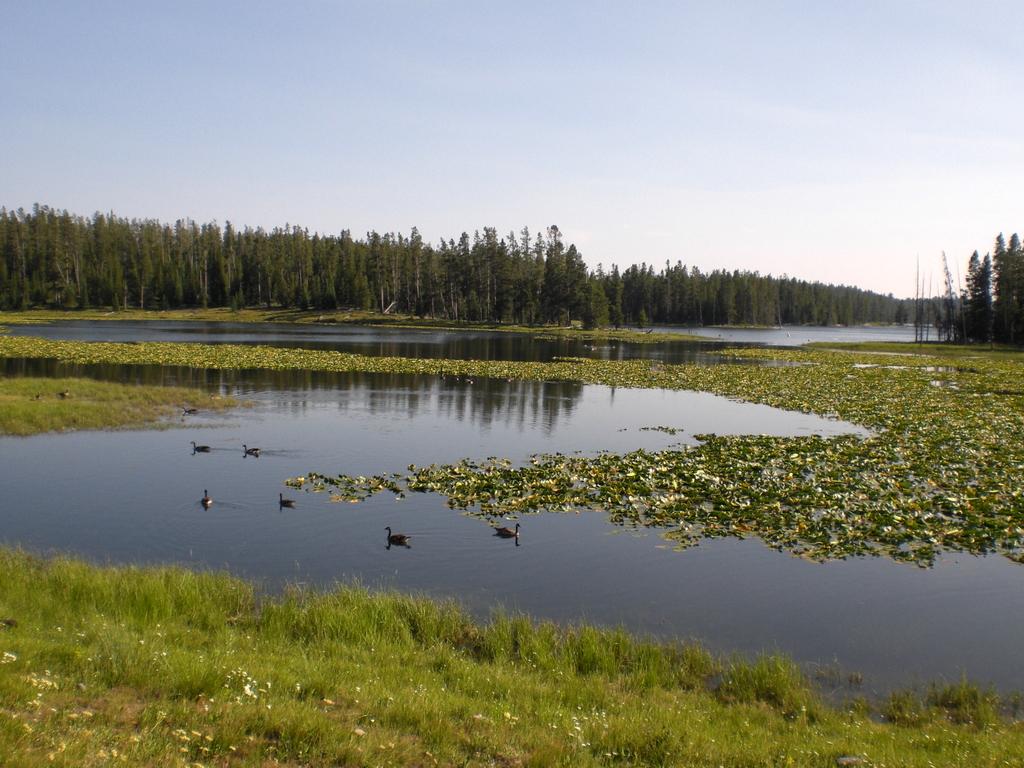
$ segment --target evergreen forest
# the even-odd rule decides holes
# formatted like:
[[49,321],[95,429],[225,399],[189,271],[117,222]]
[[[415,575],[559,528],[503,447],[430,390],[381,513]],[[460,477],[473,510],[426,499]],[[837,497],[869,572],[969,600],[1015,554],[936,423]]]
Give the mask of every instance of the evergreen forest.
[[953,338],[1019,341],[1024,340],[1024,268],[1019,238],[1015,234],[1007,246],[1000,235],[993,257],[971,257],[966,288],[949,307],[945,298],[903,299],[851,287],[721,269],[705,272],[680,262],[588,269],[577,246],[567,243],[556,225],[534,234],[527,229],[502,235],[490,227],[434,243],[425,242],[415,227],[407,234],[370,232],[358,239],[347,230],[325,236],[291,224],[269,230],[182,220],[169,224],[151,219],[130,219],[104,212],[85,217],[37,204],[29,211],[0,208],[0,308],[91,308],[272,307],[385,311],[463,322],[536,324],[581,322],[588,327],[650,324],[713,325],[843,324],[927,322]]

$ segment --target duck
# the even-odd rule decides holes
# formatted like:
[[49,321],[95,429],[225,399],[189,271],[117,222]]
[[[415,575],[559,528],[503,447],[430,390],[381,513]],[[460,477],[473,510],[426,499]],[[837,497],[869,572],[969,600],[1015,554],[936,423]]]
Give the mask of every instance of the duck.
[[193,407],[183,407],[182,410],[183,415],[193,415],[198,413],[198,409]]
[[258,447],[252,448],[248,448],[246,444],[243,445],[244,456],[248,456],[259,457],[261,449]]
[[207,445],[196,445],[195,441],[191,441],[192,448],[194,453],[203,452],[210,452],[211,448]]
[[279,493],[279,507],[282,508],[288,507],[289,508],[294,508],[296,503],[293,499],[288,499],[284,498],[282,493]]
[[519,534],[520,524],[516,523],[514,530],[507,527],[499,527],[495,529],[495,535],[504,538],[518,538]]
[[69,390],[66,390],[59,392],[58,395],[61,399],[66,399],[71,396],[70,395],[70,391]]
[[204,495],[201,500],[201,503],[204,508],[208,508],[212,505],[213,501],[212,497],[209,497],[208,490],[204,489]]
[[409,546],[410,536],[402,533],[392,533],[392,528],[390,526],[386,527],[388,544],[391,545]]

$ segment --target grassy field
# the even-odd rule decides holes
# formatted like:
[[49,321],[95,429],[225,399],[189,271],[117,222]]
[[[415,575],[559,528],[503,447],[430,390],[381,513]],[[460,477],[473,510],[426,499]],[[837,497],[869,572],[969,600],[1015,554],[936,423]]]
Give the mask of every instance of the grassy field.
[[22,436],[55,431],[121,428],[153,425],[180,413],[182,408],[195,407],[204,410],[220,410],[237,405],[234,399],[215,397],[196,389],[157,386],[125,385],[78,378],[0,378],[0,434]]
[[262,600],[251,585],[225,576],[167,568],[99,568],[67,559],[44,560],[0,549],[0,753],[4,766],[204,765],[507,766],[670,765],[703,766],[835,766],[839,757],[857,757],[870,766],[1020,766],[1024,748],[1024,725],[1000,717],[994,696],[965,685],[896,694],[872,716],[862,702],[843,711],[822,703],[793,664],[777,656],[748,661],[715,658],[698,647],[648,643],[619,632],[583,627],[561,629],[507,616],[476,624],[455,606],[412,597],[343,588],[328,594],[297,592]]
[[568,338],[586,341],[595,340],[616,340],[646,343],[669,341],[708,341],[702,336],[673,333],[660,333],[653,329],[644,330],[607,328],[587,330],[581,328],[550,325],[527,326],[511,324],[464,322],[420,317],[412,315],[390,314],[360,310],[244,309],[209,308],[204,309],[146,310],[131,309],[116,311],[104,309],[72,310],[54,310],[42,309],[0,312],[0,326],[45,323],[63,320],[137,321],[142,320],[205,321],[251,323],[350,324],[397,328],[451,330],[484,330],[528,334],[544,337]]

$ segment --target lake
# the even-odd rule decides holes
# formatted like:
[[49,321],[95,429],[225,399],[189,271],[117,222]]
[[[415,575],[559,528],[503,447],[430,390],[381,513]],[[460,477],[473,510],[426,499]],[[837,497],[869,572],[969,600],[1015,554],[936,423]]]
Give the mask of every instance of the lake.
[[[866,433],[854,425],[693,392],[611,388],[567,382],[476,380],[381,374],[338,374],[295,371],[213,371],[160,367],[70,366],[42,360],[3,360],[5,375],[82,375],[115,380],[188,384],[252,400],[255,405],[223,415],[198,414],[174,420],[172,429],[81,433],[0,439],[0,542],[36,551],[73,553],[97,562],[179,563],[198,568],[223,568],[275,590],[292,581],[324,587],[349,581],[458,599],[478,617],[499,607],[565,623],[586,621],[652,635],[699,640],[717,652],[783,651],[811,669],[838,667],[865,675],[864,693],[880,693],[896,686],[962,675],[1007,690],[1024,688],[1018,648],[1024,635],[1024,568],[1003,558],[946,555],[929,570],[877,557],[817,564],[769,549],[756,539],[706,541],[688,551],[675,551],[654,531],[617,528],[601,513],[523,516],[520,542],[496,538],[484,520],[448,509],[440,497],[414,493],[398,502],[387,493],[359,504],[331,503],[327,494],[306,494],[283,487],[283,479],[312,471],[373,474],[468,457],[506,456],[518,462],[537,452],[654,449],[693,442],[695,433],[796,435]],[[450,346],[469,342],[388,329],[386,344]],[[386,547],[386,526],[413,536],[412,548]],[[231,340],[265,341],[252,326],[231,333]],[[654,345],[627,345],[622,355],[652,355]],[[308,343],[343,344],[316,329]],[[297,500],[296,509],[278,509],[279,492]],[[263,448],[261,458],[243,457],[242,443]],[[641,426],[679,427],[676,435],[640,430]],[[208,511],[198,502],[206,488],[215,501]],[[212,446],[210,453],[192,454],[191,441]]]
[[486,330],[442,330],[422,328],[393,328],[338,324],[248,323],[149,320],[141,321],[73,321],[11,326],[8,330],[13,335],[26,335],[58,340],[132,342],[148,341],[223,344],[252,344],[326,350],[375,356],[489,360],[550,361],[557,357],[585,357],[614,360],[637,358],[657,359],[668,363],[721,361],[714,351],[726,345],[719,343],[699,343],[684,341],[662,344],[638,344],[613,340],[591,341],[554,336],[539,329],[537,334]]
[[703,342],[684,341],[654,344],[633,343],[615,340],[593,341],[557,337],[538,329],[536,333],[507,332],[487,330],[451,330],[377,327],[339,324],[248,323],[160,320],[128,321],[87,321],[65,320],[52,323],[10,326],[9,333],[63,340],[124,342],[147,341],[252,344],[331,350],[369,355],[461,359],[548,361],[560,355],[604,359],[652,358],[668,363],[691,362],[715,362],[715,351],[727,345],[797,346],[810,342],[914,341],[913,326],[857,326],[851,327],[787,326],[783,328],[749,328],[656,326],[657,333],[678,333],[705,337]]
[[[676,332],[701,336],[713,341],[732,343],[774,346],[798,346],[812,342],[824,343],[847,342],[912,342],[916,339],[914,327],[910,325],[894,325],[890,326],[784,326],[779,328],[681,327],[658,327],[657,331],[668,333]],[[936,340],[936,333],[932,328],[931,338]]]

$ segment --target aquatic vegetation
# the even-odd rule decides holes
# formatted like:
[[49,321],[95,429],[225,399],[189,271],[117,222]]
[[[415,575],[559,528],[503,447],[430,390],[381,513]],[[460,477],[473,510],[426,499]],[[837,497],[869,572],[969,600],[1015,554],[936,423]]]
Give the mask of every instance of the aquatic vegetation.
[[0,434],[24,436],[52,431],[133,427],[157,424],[162,420],[178,414],[183,404],[196,404],[207,410],[221,410],[236,406],[237,402],[231,398],[213,397],[208,393],[192,388],[117,384],[78,378],[0,378]]
[[[929,566],[940,551],[999,552],[1019,560],[1024,552],[1024,535],[1020,510],[997,510],[988,492],[958,495],[914,476],[911,462],[881,452],[866,457],[864,449],[876,440],[864,441],[854,437],[827,438],[724,437],[698,434],[702,445],[678,450],[587,456],[557,454],[533,456],[525,466],[516,466],[505,459],[410,468],[408,475],[374,479],[323,476],[310,472],[299,486],[315,491],[338,489],[334,498],[357,501],[383,490],[433,492],[446,496],[449,506],[484,516],[588,510],[603,510],[614,523],[665,528],[665,536],[682,548],[708,537],[757,536],[771,546],[816,560],[880,553],[896,559]],[[890,472],[898,460],[911,472],[904,477]]]
[[939,685],[932,684],[924,700],[929,706],[943,711],[950,720],[956,723],[974,725],[981,728],[999,721],[1000,699],[994,691],[981,689],[964,679],[955,684]]
[[964,684],[952,693],[935,687],[927,705],[914,695],[918,721],[876,722],[867,711],[848,713],[824,703],[795,663],[779,656],[723,660],[696,644],[664,643],[585,625],[566,628],[501,614],[480,623],[451,603],[345,586],[324,594],[296,588],[278,597],[259,595],[255,585],[225,575],[159,567],[100,568],[67,558],[43,559],[0,548],[0,614],[14,623],[0,626],[0,754],[5,765],[430,765],[541,765],[832,766],[840,756],[859,755],[867,765],[1011,766],[1024,749],[1024,731],[991,708],[1002,703]]
[[[407,475],[388,478],[405,491],[430,491],[446,496],[449,506],[485,516],[558,511],[601,510],[615,523],[663,527],[665,536],[683,548],[710,536],[757,536],[771,546],[817,560],[878,553],[927,567],[941,551],[994,552],[1024,562],[1024,499],[1017,479],[1024,467],[1024,452],[1012,437],[1024,427],[1024,405],[1017,381],[1021,371],[1016,364],[980,363],[939,374],[959,388],[932,388],[935,365],[910,365],[900,368],[854,368],[850,360],[803,352],[815,365],[784,369],[785,384],[772,386],[763,369],[704,368],[691,373],[709,379],[709,389],[773,404],[836,415],[872,426],[875,431],[870,437],[781,437],[696,435],[700,445],[672,450],[590,455],[536,455],[520,466],[506,459],[409,468]],[[327,477],[310,472],[307,481],[313,490],[344,488],[343,496],[351,501],[388,488],[351,477]]]
[[33,358],[51,358],[71,363],[88,364],[99,363],[183,366],[212,369],[252,369],[419,374],[455,377],[576,381],[634,387],[657,386],[676,387],[668,367],[642,360],[616,361],[593,360],[588,358],[559,358],[552,362],[532,362],[403,358],[372,356],[330,351],[250,345],[211,345],[192,343],[155,342],[128,343],[56,341],[24,336],[0,336],[0,357]]
[[[481,515],[600,510],[618,524],[656,526],[681,547],[709,536],[757,536],[773,547],[818,560],[875,553],[928,566],[941,551],[996,553],[1024,562],[1024,441],[1024,365],[1014,359],[906,357],[894,368],[891,356],[819,351],[736,349],[726,353],[747,360],[787,362],[784,366],[714,366],[564,358],[549,363],[388,358],[299,349],[166,343],[118,344],[46,341],[32,338],[0,337],[0,356],[49,357],[75,362],[187,365],[212,368],[258,368],[429,374],[470,378],[569,380],[613,386],[703,390],[729,397],[851,421],[871,429],[869,437],[698,436],[700,445],[670,450],[584,456],[540,455],[523,462],[504,459],[410,468],[407,473],[361,478],[310,472],[304,479],[311,489],[333,490],[339,500],[357,500],[377,492],[428,491],[444,495],[451,506]],[[936,379],[956,386],[933,386]]]
[[251,323],[341,324],[361,325],[376,327],[465,331],[489,331],[527,334],[550,340],[567,339],[585,341],[625,341],[637,343],[658,343],[666,341],[709,341],[705,337],[690,334],[659,332],[655,330],[642,331],[628,328],[604,328],[594,329],[549,325],[526,325],[467,322],[390,314],[361,310],[332,310],[271,309],[211,307],[207,308],[160,310],[123,309],[116,311],[104,309],[68,310],[37,309],[0,312],[0,319],[11,325],[41,324],[64,320],[86,320],[123,321],[158,320]]
[[685,431],[684,428],[659,425],[660,426],[648,426],[640,427],[638,431],[660,432],[674,436]]
[[922,355],[946,358],[986,358],[1024,361],[1024,350],[1018,345],[996,343],[988,344],[953,344],[935,341],[919,343],[907,341],[875,341],[847,342],[834,341],[830,342],[809,342],[804,348],[838,351],[872,352],[905,355]]

